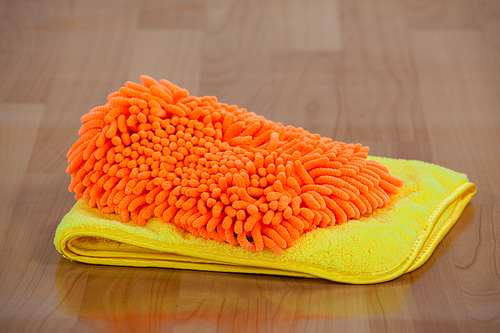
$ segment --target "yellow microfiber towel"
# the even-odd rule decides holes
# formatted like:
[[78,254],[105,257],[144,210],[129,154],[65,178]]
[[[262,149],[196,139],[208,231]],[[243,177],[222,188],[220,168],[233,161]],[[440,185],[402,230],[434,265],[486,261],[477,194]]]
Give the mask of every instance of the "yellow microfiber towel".
[[158,267],[226,272],[249,273],[321,278],[343,283],[364,284],[384,282],[416,269],[426,262],[438,244],[458,219],[476,191],[476,186],[468,181],[466,175],[435,165],[423,162],[374,157],[368,157],[387,166],[391,173],[403,180],[404,185],[386,206],[342,224],[309,231],[296,240],[294,246],[284,249],[281,256],[270,251],[250,252],[242,247],[196,236],[170,223],[165,223],[154,217],[149,219],[143,227],[133,222],[123,222],[117,214],[103,214],[98,208],[91,208],[84,200],[79,200],[63,219],[56,231],[55,246],[68,259],[91,264],[115,265],[145,267]]

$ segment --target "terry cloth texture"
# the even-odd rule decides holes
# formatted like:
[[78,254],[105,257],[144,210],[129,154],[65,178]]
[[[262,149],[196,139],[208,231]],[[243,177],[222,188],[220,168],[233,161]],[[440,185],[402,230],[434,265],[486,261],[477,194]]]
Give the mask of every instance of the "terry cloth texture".
[[241,247],[193,236],[188,232],[170,223],[165,223],[156,218],[151,218],[144,227],[131,222],[123,223],[117,214],[102,214],[98,209],[90,208],[83,200],[79,200],[58,226],[54,242],[57,249],[66,258],[84,263],[109,265],[170,268],[242,273],[267,274],[326,279],[338,282],[357,284],[377,283],[391,280],[416,269],[425,263],[439,243],[455,223],[476,191],[475,185],[469,182],[466,175],[435,165],[418,161],[372,157],[368,157],[386,165],[392,173],[404,181],[404,185],[387,206],[340,225],[316,229],[301,236],[294,245],[278,255],[267,249],[262,252],[249,252]]

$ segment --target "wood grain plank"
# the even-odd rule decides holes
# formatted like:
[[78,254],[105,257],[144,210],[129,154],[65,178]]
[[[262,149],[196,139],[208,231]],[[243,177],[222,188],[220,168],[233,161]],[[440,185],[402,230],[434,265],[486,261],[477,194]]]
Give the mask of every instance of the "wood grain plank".
[[367,1],[351,2],[341,2],[342,39],[349,42],[345,43],[339,58],[335,77],[338,89],[341,113],[336,125],[335,137],[343,141],[354,142],[373,141],[424,142],[428,141],[427,131],[420,104],[418,83],[408,33],[398,7],[394,2],[387,1],[365,2]]
[[44,104],[22,104],[0,103],[0,149],[2,157],[0,160],[0,172],[1,176],[0,181],[0,223],[0,252],[5,249],[9,226],[12,222],[12,217],[16,209],[19,197],[31,154],[35,143],[35,140],[44,109]]
[[175,331],[196,330],[196,327],[205,326],[210,330],[225,332],[238,331],[265,331],[272,323],[269,314],[269,305],[268,294],[264,291],[269,289],[269,277],[256,275],[248,275],[201,272],[189,272],[189,274],[183,274],[180,286],[181,293],[179,295],[176,318]]
[[[330,55],[341,47],[338,25],[338,6],[336,2],[332,2],[327,5],[320,1],[313,1],[306,4],[297,1],[285,2],[273,2],[260,4],[246,3],[238,7],[227,1],[215,1],[209,3],[207,14],[207,34],[204,46],[203,68],[201,88],[204,93],[216,95],[221,102],[234,103],[265,116],[269,119],[288,125],[302,126],[311,131],[330,136],[338,104],[332,78],[334,59]],[[310,19],[311,15],[318,19],[313,25]],[[248,42],[241,43],[242,38]],[[220,89],[230,87],[230,90]]]
[[482,32],[482,37],[485,42],[485,46],[490,47],[496,48],[497,52],[500,52],[500,42],[498,38],[498,34],[500,30],[500,2],[493,0],[482,0],[474,3],[475,4],[474,11],[476,19],[480,28]]
[[0,328],[5,327],[5,331],[20,332],[24,331],[29,332],[36,331],[44,325],[51,327],[52,320],[59,321],[69,319],[52,313],[57,312],[59,302],[56,297],[57,293],[53,278],[61,255],[54,249],[52,241],[58,222],[73,204],[75,200],[67,193],[67,175],[58,174],[28,173],[23,180],[13,216],[7,227],[7,235],[4,246],[0,254],[0,285],[2,289],[0,301]]
[[144,74],[149,75],[157,80],[166,79],[184,88],[188,89],[191,95],[197,95],[199,90],[201,58],[201,51],[203,32],[200,30],[179,29],[174,31],[164,30],[154,30],[142,29],[135,32],[132,38],[134,46],[131,55],[131,59],[127,73],[127,79],[136,82],[140,82],[139,77]]
[[[70,147],[78,138],[78,130],[81,125],[80,117],[94,107],[105,103],[107,95],[116,90],[126,81],[130,58],[130,52],[126,51],[133,48],[133,40],[129,37],[135,24],[136,14],[129,6],[129,1],[114,2],[101,9],[100,15],[82,9],[85,5],[85,1],[75,3],[75,13],[89,14],[89,18],[86,24],[78,25],[73,29],[66,29],[65,35],[63,56],[61,62],[54,69],[55,73],[47,99],[46,107],[48,111],[44,115],[38,134],[35,147],[28,170],[43,172],[64,172],[67,166],[66,153]],[[115,31],[122,31],[118,35]],[[116,7],[122,8],[116,11]]]
[[[474,221],[453,243],[454,260],[464,306],[473,331],[485,331],[494,326],[499,326],[500,308],[495,300],[499,300],[500,288],[500,273],[497,262],[491,255],[497,256],[498,233],[493,226],[492,220],[498,216],[498,188],[500,181],[497,173],[491,171],[490,167],[500,162],[500,156],[495,152],[500,140],[498,129],[500,122],[498,91],[493,79],[491,68],[497,68],[494,56],[483,47],[480,32],[476,31],[413,32],[412,43],[420,46],[415,48],[425,116],[429,124],[429,134],[435,144],[431,146],[437,163],[468,174],[473,182],[481,183],[480,191],[473,202],[476,213]],[[498,305],[493,306],[492,301]]]
[[277,92],[273,90],[272,73],[273,68],[272,55],[275,50],[282,48],[283,42],[276,33],[276,12],[268,10],[268,3],[261,5],[255,2],[235,2],[224,0],[210,1],[207,5],[207,22],[202,51],[203,56],[201,72],[200,93],[218,96],[219,101],[240,106],[264,114],[271,109],[272,98]]
[[[342,285],[336,284],[325,284],[319,280],[306,281],[300,280],[287,280],[285,284],[275,281],[273,287],[273,320],[277,331],[285,331],[289,332],[302,331],[338,332],[349,331],[369,331],[369,321],[367,315],[367,298],[365,293],[366,289],[353,286],[355,288],[346,288]],[[325,298],[325,302],[320,302],[321,298]]]
[[401,1],[402,14],[404,15],[409,27],[416,29],[468,29],[478,27],[478,22],[475,16],[470,14],[474,9],[475,4],[473,2],[461,0],[435,1],[424,0],[426,1]]
[[150,0],[145,1],[141,1],[139,13],[138,28],[143,29],[203,29],[205,25],[206,0],[180,0],[172,1]]
[[408,298],[409,310],[417,332],[423,331],[442,332],[450,331],[459,332],[475,332],[471,328],[468,321],[465,305],[460,293],[460,283],[456,272],[454,266],[453,254],[450,250],[450,240],[445,238],[438,246],[429,260],[420,269],[409,274],[408,278],[412,280],[411,287],[411,297]]
[[273,69],[272,74],[274,78],[273,83],[276,87],[271,98],[272,103],[269,111],[260,113],[277,122],[281,122],[285,125],[290,125],[303,128],[311,132],[335,139],[335,131],[340,112],[337,82],[334,78],[335,74],[335,56],[331,53],[292,52],[285,54],[281,54],[273,60]]
[[277,27],[277,33],[283,40],[284,47],[289,50],[310,51],[339,51],[342,47],[342,39],[340,26],[339,5],[338,1],[322,0],[302,1],[292,0],[290,1],[277,1],[270,4],[272,12],[276,13]]
[[497,245],[500,238],[499,228],[495,228],[495,223],[500,217],[498,205],[475,205],[464,212],[464,218],[473,220],[473,223],[462,225],[458,224],[459,230],[453,230],[450,234],[456,245],[452,247],[455,265],[459,276],[461,293],[473,331],[487,332],[495,327],[500,327],[499,317],[500,301],[500,275],[498,264],[499,251]]
[[498,173],[490,173],[488,166],[499,162],[498,154],[493,153],[500,142],[498,127],[500,123],[500,101],[494,75],[490,69],[499,68],[494,53],[488,52],[482,47],[480,31],[450,31],[439,32],[416,32],[411,35],[417,64],[424,111],[433,145],[429,147],[433,152],[436,163],[468,174],[473,181],[480,181],[484,184],[477,196],[485,196],[484,201],[497,197],[497,190],[500,179]]
[[0,83],[0,102],[42,103],[46,101],[51,82],[54,76],[54,69],[60,60],[64,37],[56,31],[38,28],[44,20],[54,20],[64,14],[64,9],[54,11],[40,2],[32,1],[28,2],[4,1],[0,13],[0,29],[1,33],[0,42],[0,69],[2,76]]
[[59,262],[56,278],[59,299],[63,300],[59,308],[64,313],[79,320],[78,326],[85,326],[94,331],[114,331],[147,332],[152,331],[173,332],[172,322],[175,318],[177,307],[177,300],[182,272],[174,270],[154,269],[147,268],[143,269],[137,268],[82,265],[65,260]]

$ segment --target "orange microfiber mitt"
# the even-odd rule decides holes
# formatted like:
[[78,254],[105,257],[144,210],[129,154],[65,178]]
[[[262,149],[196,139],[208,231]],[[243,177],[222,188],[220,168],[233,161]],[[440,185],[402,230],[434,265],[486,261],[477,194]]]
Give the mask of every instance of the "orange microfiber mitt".
[[158,81],[146,76],[141,76],[142,84],[128,82],[116,92],[109,95],[107,104],[95,108],[81,118],[84,124],[79,131],[80,138],[68,152],[69,165],[67,170],[72,180],[69,188],[92,207],[97,207],[102,213],[117,213],[125,223],[131,220],[142,226],[153,216],[182,228],[195,235],[240,246],[250,251],[263,251],[266,247],[279,254],[304,233],[358,218],[390,203],[390,194],[396,194],[404,182],[390,174],[388,168],[376,160],[367,160],[368,147],[338,142],[307,131],[273,122],[236,106],[219,103],[214,96],[195,97],[167,80]]

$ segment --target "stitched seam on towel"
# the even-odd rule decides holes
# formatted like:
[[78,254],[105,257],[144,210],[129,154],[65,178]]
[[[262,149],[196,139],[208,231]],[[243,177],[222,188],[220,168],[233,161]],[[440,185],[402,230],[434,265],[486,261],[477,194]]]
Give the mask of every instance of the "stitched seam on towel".
[[[434,233],[432,233],[431,237],[426,243],[419,253],[424,253],[430,249],[437,238],[440,237],[440,232],[441,234],[442,230],[446,228],[448,224],[446,223],[442,223]],[[459,205],[459,201],[456,201],[452,210],[449,215],[448,219],[455,217],[456,212]],[[462,197],[460,198],[465,197],[474,192],[472,188],[471,188],[466,191],[459,196]],[[420,255],[415,259],[418,260],[420,256]]]

